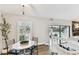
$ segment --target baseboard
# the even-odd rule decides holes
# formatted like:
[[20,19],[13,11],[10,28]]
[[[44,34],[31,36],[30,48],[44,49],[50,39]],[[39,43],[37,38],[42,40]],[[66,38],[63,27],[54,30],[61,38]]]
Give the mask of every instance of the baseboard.
[[38,45],[50,45],[48,43],[42,42],[43,43],[38,43]]
[[45,43],[45,45],[50,45],[47,43]]
[[43,45],[45,43],[38,43],[38,45]]

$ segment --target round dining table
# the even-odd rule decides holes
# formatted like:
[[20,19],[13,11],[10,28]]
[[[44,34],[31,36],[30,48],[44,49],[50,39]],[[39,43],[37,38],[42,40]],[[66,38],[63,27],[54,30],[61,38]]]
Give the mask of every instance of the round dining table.
[[[18,52],[19,51],[24,50],[32,47],[33,45],[34,47],[34,41],[29,41],[28,43],[20,44],[22,43],[18,42],[12,45],[11,50],[15,50],[15,53],[17,56]],[[32,49],[30,49],[31,54],[32,56]]]

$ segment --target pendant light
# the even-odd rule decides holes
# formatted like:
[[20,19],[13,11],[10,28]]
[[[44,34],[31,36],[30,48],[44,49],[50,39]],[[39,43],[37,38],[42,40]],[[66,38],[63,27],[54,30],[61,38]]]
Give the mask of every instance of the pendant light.
[[26,6],[22,5],[23,11],[22,10],[22,15],[25,15],[24,8]]

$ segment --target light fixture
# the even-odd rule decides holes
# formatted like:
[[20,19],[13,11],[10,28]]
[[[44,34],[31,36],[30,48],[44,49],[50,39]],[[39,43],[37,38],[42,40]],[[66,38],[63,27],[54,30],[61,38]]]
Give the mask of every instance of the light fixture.
[[50,21],[53,21],[53,18],[50,18]]
[[22,10],[22,15],[26,14],[24,12],[24,7],[26,6],[22,5],[23,11]]
[[25,15],[25,8],[30,9],[32,9],[31,5],[27,4],[21,4],[22,8],[23,12],[22,10],[22,15]]
[[20,4],[23,5],[27,8],[32,8],[32,5],[30,4]]

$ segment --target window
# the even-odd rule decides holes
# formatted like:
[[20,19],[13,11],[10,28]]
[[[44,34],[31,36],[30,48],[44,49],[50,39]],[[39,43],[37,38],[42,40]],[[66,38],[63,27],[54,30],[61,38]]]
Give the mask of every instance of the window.
[[70,26],[60,25],[50,25],[49,30],[49,32],[50,38],[55,37],[66,38],[70,37]]
[[17,24],[17,30],[18,34],[17,37],[20,42],[26,42],[31,40],[32,38],[32,22],[28,21],[30,22],[24,21],[19,21]]

